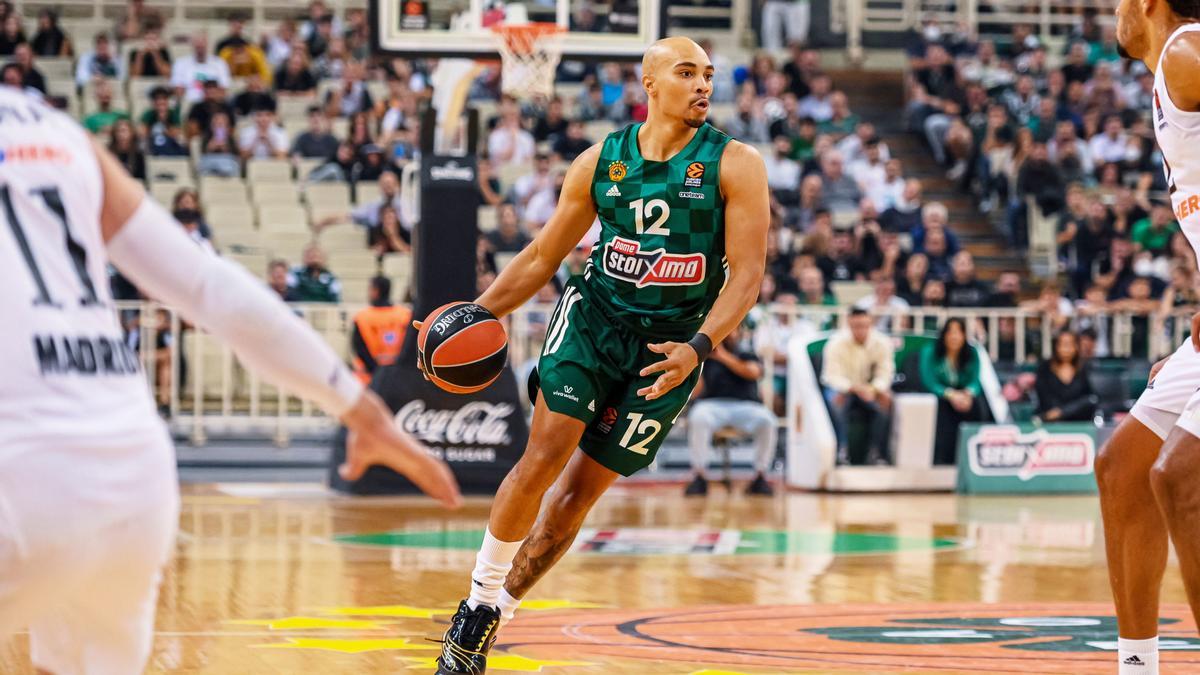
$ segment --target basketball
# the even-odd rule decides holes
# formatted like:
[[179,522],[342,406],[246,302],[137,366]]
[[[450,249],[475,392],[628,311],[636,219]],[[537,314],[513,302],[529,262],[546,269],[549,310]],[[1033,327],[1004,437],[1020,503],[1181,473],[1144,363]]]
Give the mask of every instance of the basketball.
[[508,349],[506,333],[501,323],[490,311],[478,304],[466,302],[452,302],[435,309],[425,320],[418,335],[418,359],[427,377],[441,389],[454,393],[467,394],[479,391],[487,387],[498,377],[506,362]]

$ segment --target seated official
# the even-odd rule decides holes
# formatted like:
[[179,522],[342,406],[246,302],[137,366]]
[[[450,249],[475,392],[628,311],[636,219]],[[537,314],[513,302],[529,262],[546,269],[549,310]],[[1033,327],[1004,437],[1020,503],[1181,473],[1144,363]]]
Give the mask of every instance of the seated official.
[[712,443],[715,433],[726,428],[733,428],[753,438],[755,449],[755,477],[746,490],[749,495],[770,495],[774,493],[765,476],[775,453],[777,438],[777,418],[761,401],[758,387],[763,369],[756,355],[740,346],[744,331],[739,327],[714,349],[704,365],[697,395],[688,412],[688,437],[694,478],[684,491],[686,495],[707,495],[705,469],[712,454]]
[[[857,465],[888,462],[888,442],[892,396],[891,388],[895,370],[895,353],[891,340],[876,329],[871,316],[865,309],[853,308],[848,318],[848,328],[831,337],[824,348],[821,377],[838,440],[838,462]],[[853,423],[863,423],[868,430],[867,444],[850,447],[848,426]]]

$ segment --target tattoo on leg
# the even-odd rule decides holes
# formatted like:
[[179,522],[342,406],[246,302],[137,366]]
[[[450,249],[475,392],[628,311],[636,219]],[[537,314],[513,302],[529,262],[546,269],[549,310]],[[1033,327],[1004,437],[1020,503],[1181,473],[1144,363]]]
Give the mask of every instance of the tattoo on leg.
[[514,560],[513,566],[506,579],[504,587],[514,597],[521,598],[557,562],[571,545],[580,528],[581,523],[564,530],[555,531],[540,523],[521,546]]

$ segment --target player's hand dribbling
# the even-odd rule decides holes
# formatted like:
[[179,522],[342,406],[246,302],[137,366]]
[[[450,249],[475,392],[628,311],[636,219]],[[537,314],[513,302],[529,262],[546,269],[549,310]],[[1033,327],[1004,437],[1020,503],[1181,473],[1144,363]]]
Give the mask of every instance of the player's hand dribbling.
[[339,467],[339,475],[346,480],[357,480],[372,465],[385,466],[405,476],[424,492],[438,501],[446,508],[454,509],[461,506],[462,500],[457,481],[445,463],[429,455],[421,444],[399,428],[382,400],[372,391],[366,389],[352,408],[340,418],[348,428],[346,461]]
[[695,349],[685,343],[668,342],[656,344],[649,344],[648,349],[654,353],[665,354],[666,358],[642,369],[638,375],[645,377],[657,372],[662,373],[651,386],[640,388],[636,394],[650,400],[654,400],[664,395],[682,383],[698,365],[698,357]]
[[[422,359],[418,358],[417,363],[418,369],[421,373],[427,382],[429,379],[428,375],[425,371]],[[423,322],[418,320],[413,320],[412,323],[413,328],[419,333],[423,325]]]

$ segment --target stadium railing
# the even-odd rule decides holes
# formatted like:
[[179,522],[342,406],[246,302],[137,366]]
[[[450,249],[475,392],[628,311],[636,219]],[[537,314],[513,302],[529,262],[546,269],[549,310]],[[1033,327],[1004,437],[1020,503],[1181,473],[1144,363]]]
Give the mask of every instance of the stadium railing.
[[[242,367],[228,346],[185,324],[177,314],[153,303],[118,303],[126,330],[138,330],[138,345],[147,380],[156,398],[161,393],[173,433],[203,446],[211,436],[266,439],[283,446],[293,438],[326,434],[335,423],[316,407],[266,383]],[[972,336],[997,362],[1003,359],[1014,370],[1050,355],[1055,319],[1033,310],[1000,308],[918,309],[876,313],[880,320],[888,319],[896,330],[933,333],[950,317],[963,317],[971,327]],[[764,364],[763,394],[766,405],[775,406],[775,377],[786,375],[783,358],[790,335],[830,330],[842,326],[849,310],[845,307],[775,306],[755,308],[751,316],[754,345]],[[1189,334],[1191,313],[1187,310],[1168,314],[1135,315],[1125,311],[1091,316],[1087,320],[1107,326],[1105,355],[1145,363],[1169,353]],[[528,305],[508,319],[510,363],[522,378],[538,355],[553,305]],[[298,304],[293,308],[348,360],[353,317],[360,305]],[[1011,319],[1011,352],[1002,352],[1002,323]],[[1137,334],[1145,335],[1146,353],[1133,353]],[[1066,320],[1066,328],[1078,329],[1084,319],[1077,315]],[[1027,352],[1027,343],[1041,350],[1037,355]],[[1138,331],[1134,323],[1145,320],[1144,328]],[[156,367],[164,358],[170,367]],[[164,340],[158,337],[162,331],[170,333]]]
[[863,55],[863,33],[905,33],[919,28],[924,19],[931,18],[947,28],[963,29],[979,37],[1008,37],[1014,24],[1028,24],[1043,43],[1058,45],[1076,24],[1084,7],[1095,8],[1101,17],[1110,17],[1117,0],[1038,0],[1034,2],[996,2],[992,0],[849,0],[842,2],[830,2],[830,28],[833,33],[846,35],[847,47],[850,57],[857,60]]

